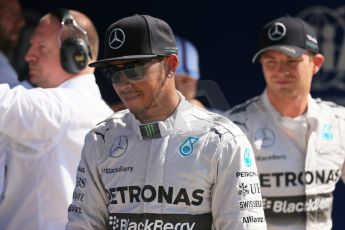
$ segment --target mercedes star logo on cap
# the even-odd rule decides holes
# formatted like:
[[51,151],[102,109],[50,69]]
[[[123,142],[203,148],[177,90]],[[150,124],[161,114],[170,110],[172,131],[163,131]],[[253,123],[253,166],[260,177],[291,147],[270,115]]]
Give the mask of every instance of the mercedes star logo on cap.
[[124,44],[125,40],[125,34],[123,30],[119,28],[116,28],[112,30],[109,36],[109,46],[113,49],[117,49],[121,47]]
[[286,29],[285,25],[279,22],[275,22],[269,29],[268,31],[268,35],[269,39],[273,41],[277,41],[283,38],[286,34]]

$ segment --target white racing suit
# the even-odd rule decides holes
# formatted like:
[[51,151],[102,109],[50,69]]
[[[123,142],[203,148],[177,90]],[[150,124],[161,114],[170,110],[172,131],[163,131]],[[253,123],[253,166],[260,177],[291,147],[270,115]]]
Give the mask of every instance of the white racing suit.
[[241,130],[227,119],[219,115],[197,108],[182,98],[175,112],[167,120],[143,125],[127,110],[119,112],[96,128],[86,136],[85,143],[82,153],[82,158],[78,167],[77,182],[73,197],[73,202],[69,208],[69,222],[66,229],[94,229],[131,230],[135,229],[156,230],[170,229],[183,230],[202,230],[219,229],[226,230],[249,229],[258,230],[266,228],[259,183],[252,147]]
[[335,189],[335,185],[341,176],[345,179],[344,161],[345,157],[345,109],[333,103],[312,99],[309,95],[306,117],[309,127],[309,134],[307,138],[306,152],[301,152],[296,144],[278,126],[265,101],[269,99],[265,93],[259,97],[254,98],[241,105],[235,107],[226,114],[234,123],[239,125],[247,135],[252,144],[255,155],[261,185],[264,208],[268,229],[273,230],[288,230],[320,229],[324,230],[331,229],[332,225],[331,214],[333,198],[332,193]]

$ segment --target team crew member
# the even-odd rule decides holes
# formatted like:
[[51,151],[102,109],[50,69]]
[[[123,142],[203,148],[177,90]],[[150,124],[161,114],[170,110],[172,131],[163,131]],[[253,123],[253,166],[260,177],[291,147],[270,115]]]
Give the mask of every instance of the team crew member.
[[332,229],[331,213],[333,197],[332,193],[339,178],[345,179],[345,169],[344,165],[345,155],[345,109],[338,105],[318,99],[313,99],[310,94],[312,77],[320,70],[325,58],[319,52],[315,30],[303,20],[293,17],[284,17],[272,21],[264,26],[260,37],[259,50],[253,58],[253,62],[258,58],[261,64],[266,83],[266,88],[262,95],[254,98],[228,112],[230,119],[240,126],[247,135],[253,146],[256,157],[263,197],[265,205],[264,209],[268,224],[268,229],[274,230],[293,229]]
[[102,99],[93,74],[94,70],[86,65],[95,60],[98,52],[98,38],[96,30],[89,18],[83,14],[75,11],[60,11],[55,14],[45,15],[40,21],[30,40],[30,47],[26,55],[26,60],[29,64],[30,80],[40,87],[28,90],[20,85],[10,89],[8,84],[0,84],[0,134],[6,138],[6,145],[1,147],[0,155],[5,156],[5,174],[1,174],[4,180],[3,194],[0,199],[0,229],[13,230],[23,229],[38,230],[59,230],[64,229],[67,222],[67,212],[68,206],[72,201],[72,195],[75,184],[75,177],[80,158],[83,141],[87,132],[98,123],[112,114],[111,110]]
[[204,110],[189,103],[175,88],[174,77],[178,64],[177,48],[173,33],[168,24],[160,19],[145,15],[134,15],[115,22],[108,28],[105,37],[105,59],[90,65],[101,67],[111,80],[116,91],[128,109],[118,112],[87,135],[77,175],[77,183],[69,210],[69,222],[66,229],[107,229],[140,229],[192,229],[196,230],[211,229],[266,229],[259,183],[252,148],[243,132],[226,118]]

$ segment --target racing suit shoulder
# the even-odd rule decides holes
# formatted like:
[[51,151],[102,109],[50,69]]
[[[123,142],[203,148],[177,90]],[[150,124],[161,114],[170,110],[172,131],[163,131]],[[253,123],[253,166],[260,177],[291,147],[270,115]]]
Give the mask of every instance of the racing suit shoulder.
[[224,140],[224,137],[229,136],[229,138],[233,138],[237,136],[243,136],[244,134],[238,126],[231,121],[226,117],[222,115],[207,111],[202,110],[199,112],[193,113],[196,118],[201,120],[200,121],[200,122],[205,121],[209,123],[209,130],[212,131],[218,135],[220,139],[220,141]]
[[129,111],[130,110],[126,109],[114,113],[113,115],[107,118],[101,122],[96,125],[96,127],[91,131],[94,132],[99,132],[103,133],[106,130],[110,129],[110,128],[118,126],[119,124],[123,124],[123,122],[125,118],[129,113]]
[[127,116],[129,115],[129,111],[130,110],[127,109],[120,111],[113,114],[113,115],[96,125],[97,126],[88,133],[93,136],[93,140],[97,143],[98,148],[100,148],[100,152],[102,153],[106,148],[110,148],[112,143],[111,139],[112,137],[112,133],[116,132],[117,131],[121,132],[121,129],[125,129],[127,125],[126,126],[126,121],[128,120]]
[[318,98],[314,100],[319,107],[319,110],[322,111],[328,111],[337,119],[341,119],[339,120],[345,121],[345,107],[334,102],[321,100],[322,99]]
[[258,113],[262,110],[263,113],[262,106],[260,106],[260,96],[258,96],[248,100],[244,103],[240,104],[225,112],[224,115],[225,116],[230,119],[233,123],[240,127],[245,133],[249,130],[247,126],[248,121],[258,119],[256,118],[260,117]]
[[246,112],[251,105],[256,102],[260,99],[260,96],[257,96],[250,99],[245,102],[235,106],[229,110],[224,113],[225,116],[229,117],[233,115],[241,113]]

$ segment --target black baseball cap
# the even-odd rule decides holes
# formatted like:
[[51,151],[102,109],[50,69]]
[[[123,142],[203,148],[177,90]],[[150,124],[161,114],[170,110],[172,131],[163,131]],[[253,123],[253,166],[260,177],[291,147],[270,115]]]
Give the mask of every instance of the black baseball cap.
[[259,51],[253,56],[252,62],[254,63],[258,56],[260,56],[264,51],[271,50],[276,50],[284,53],[289,56],[294,57],[298,57],[307,51],[311,51],[313,53],[318,53],[319,51],[317,36],[315,29],[309,24],[300,18],[288,16],[285,16],[274,20],[268,23],[262,28],[259,39]]
[[138,14],[121,19],[110,25],[106,31],[104,44],[105,46],[105,54],[103,59],[90,64],[91,67],[106,67],[114,64],[118,61],[142,59],[149,59],[151,58],[168,56],[172,54],[177,54],[177,50],[175,38],[172,30],[166,22],[160,19],[147,15],[139,15]]

